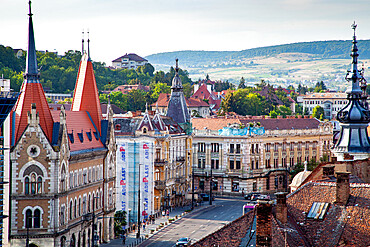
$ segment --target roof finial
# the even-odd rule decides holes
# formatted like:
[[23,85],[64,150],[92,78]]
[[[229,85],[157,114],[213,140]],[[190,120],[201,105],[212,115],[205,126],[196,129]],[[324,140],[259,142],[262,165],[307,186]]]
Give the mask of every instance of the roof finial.
[[88,47],[88,58],[90,61],[90,49],[89,45],[90,41],[89,36],[89,30],[87,31],[88,37],[88,41],[87,39]]
[[357,26],[357,24],[355,22],[354,20],[354,22],[351,26],[354,31],[354,36],[355,38],[355,33]]
[[148,113],[148,103],[146,101],[146,107],[145,105],[146,108],[145,113]]
[[82,56],[84,53],[84,28],[82,31]]
[[29,14],[27,14],[31,17],[33,15],[31,9],[31,1],[29,1]]
[[178,58],[176,58],[176,66],[175,70],[178,74],[179,69],[178,66]]

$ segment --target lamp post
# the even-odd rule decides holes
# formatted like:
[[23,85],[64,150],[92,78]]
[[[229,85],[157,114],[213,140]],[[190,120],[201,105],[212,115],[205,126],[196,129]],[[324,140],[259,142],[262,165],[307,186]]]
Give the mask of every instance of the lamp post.
[[92,221],[92,235],[93,233],[92,240],[92,247],[96,246],[95,245],[95,241],[97,241],[97,228],[95,224],[95,208],[96,204],[95,203],[95,199],[96,199],[100,198],[98,197],[93,196],[93,204]]
[[212,175],[212,168],[211,166],[210,177],[210,192],[209,205],[212,205],[212,187],[213,183],[212,178],[213,180]]
[[194,181],[195,183],[194,174],[194,168],[192,168],[192,195],[191,210],[195,209],[194,208]]

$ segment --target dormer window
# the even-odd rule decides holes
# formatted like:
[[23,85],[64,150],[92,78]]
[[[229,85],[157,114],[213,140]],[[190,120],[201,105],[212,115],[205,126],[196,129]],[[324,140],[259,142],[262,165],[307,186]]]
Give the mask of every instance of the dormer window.
[[147,128],[145,126],[143,129],[143,133],[147,133]]

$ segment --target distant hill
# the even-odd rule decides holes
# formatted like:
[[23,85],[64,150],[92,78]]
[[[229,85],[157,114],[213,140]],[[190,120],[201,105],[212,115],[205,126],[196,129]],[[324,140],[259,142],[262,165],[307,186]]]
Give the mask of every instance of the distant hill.
[[[303,53],[315,55],[315,60],[320,59],[329,59],[333,58],[338,59],[348,59],[349,57],[352,44],[350,40],[336,40],[332,41],[326,41],[304,42],[256,48],[239,51],[181,51],[153,54],[146,57],[152,64],[168,65],[173,66],[175,58],[179,58],[181,65],[190,68],[195,67],[210,66],[217,67],[217,65],[232,64],[237,64],[250,63],[250,59],[257,57],[266,57],[284,53]],[[359,40],[358,46],[360,55],[360,59],[370,59],[370,40]]]

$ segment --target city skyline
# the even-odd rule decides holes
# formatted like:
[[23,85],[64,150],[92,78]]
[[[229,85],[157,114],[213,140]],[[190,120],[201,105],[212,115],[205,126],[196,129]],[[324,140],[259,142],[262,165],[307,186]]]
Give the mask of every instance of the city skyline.
[[[32,5],[37,46],[38,50],[58,51],[59,55],[68,50],[81,50],[82,31],[90,32],[91,56],[93,60],[104,62],[111,66],[111,61],[126,53],[136,53],[141,56],[145,56],[156,53],[184,50],[242,50],[258,47],[308,41],[331,40],[351,40],[352,32],[350,26],[355,19],[359,26],[357,33],[359,39],[370,39],[370,33],[370,18],[367,14],[370,10],[370,4],[363,0],[350,1],[316,0],[304,0],[300,1],[284,0],[244,1],[238,0],[230,1],[220,0],[212,1],[208,0],[200,1],[191,0],[185,1],[171,0],[151,1],[144,0],[134,1],[127,1],[109,0],[104,2],[96,0],[86,0],[54,2],[43,0],[33,0]],[[2,29],[2,37],[0,44],[14,48],[27,49],[27,25],[28,1],[14,0],[1,0],[3,7],[0,11],[0,25]]]

